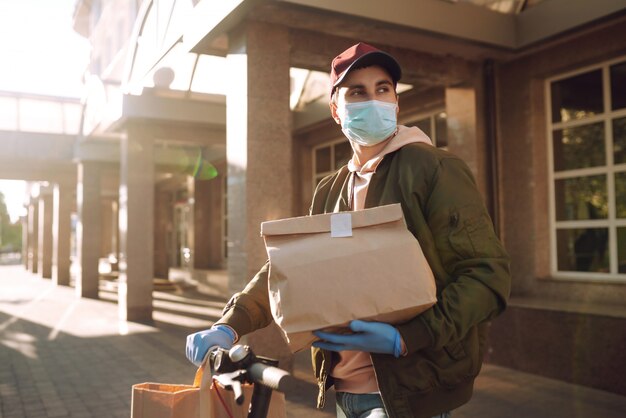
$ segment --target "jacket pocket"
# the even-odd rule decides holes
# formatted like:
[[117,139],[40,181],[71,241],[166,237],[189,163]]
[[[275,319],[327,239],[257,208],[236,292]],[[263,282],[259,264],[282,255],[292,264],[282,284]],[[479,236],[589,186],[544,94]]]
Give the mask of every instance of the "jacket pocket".
[[480,368],[480,360],[477,335],[474,329],[464,341],[453,342],[441,349],[424,349],[410,355],[396,359],[390,356],[373,354],[372,356],[380,388],[384,387],[387,392],[399,395],[426,393],[437,387],[452,389],[465,382],[472,379],[477,375]]
[[469,205],[462,207],[452,209],[449,216],[449,229],[448,238],[450,245],[457,255],[463,258],[488,257],[495,257],[501,255],[504,251],[496,237],[493,228],[491,220],[485,209],[480,205]]
[[426,360],[430,362],[430,368],[434,375],[434,379],[440,386],[448,388],[453,388],[464,382],[474,378],[478,373],[482,364],[479,346],[479,337],[477,328],[473,327],[468,334],[463,340],[452,342],[444,347],[440,350],[424,350],[424,356]]

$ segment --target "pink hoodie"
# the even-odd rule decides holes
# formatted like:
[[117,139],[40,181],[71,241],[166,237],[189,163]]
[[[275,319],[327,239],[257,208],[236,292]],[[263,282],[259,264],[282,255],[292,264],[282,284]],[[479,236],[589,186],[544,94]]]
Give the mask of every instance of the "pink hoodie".
[[410,143],[426,143],[432,146],[432,142],[426,134],[417,127],[408,127],[399,125],[396,135],[388,142],[381,152],[366,162],[362,166],[358,166],[354,154],[348,165],[348,169],[356,174],[354,187],[353,206],[353,210],[359,210],[364,209],[365,198],[370,181],[378,166],[383,159],[385,155],[395,151]]
[[[335,382],[335,390],[339,391],[359,394],[379,392],[375,377],[374,371],[369,353],[356,351],[344,351],[336,353],[337,361],[331,372]],[[348,164],[348,169],[356,174],[354,183],[353,210],[363,210],[369,184],[372,177],[384,156],[399,149],[405,145],[412,143],[426,143],[432,145],[430,138],[418,128],[399,125],[396,134],[377,155],[373,157],[361,166],[357,165],[354,155]]]

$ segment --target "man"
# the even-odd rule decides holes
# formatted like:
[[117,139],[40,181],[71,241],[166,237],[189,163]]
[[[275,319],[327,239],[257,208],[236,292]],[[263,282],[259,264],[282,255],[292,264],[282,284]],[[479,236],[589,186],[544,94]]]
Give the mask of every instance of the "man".
[[[320,182],[313,197],[311,214],[362,209],[400,202],[408,228],[419,242],[435,276],[438,300],[434,306],[408,322],[395,326],[377,322],[353,321],[350,326],[354,334],[342,335],[320,332],[312,350],[313,365],[320,389],[317,406],[324,406],[326,389],[334,385],[337,395],[337,417],[444,417],[471,398],[474,379],[480,370],[484,350],[486,322],[505,309],[510,289],[509,258],[495,234],[482,200],[468,167],[459,159],[451,154],[433,147],[428,137],[417,128],[397,125],[398,97],[395,88],[401,76],[401,68],[393,57],[367,44],[358,43],[332,60],[330,113],[349,140],[354,152],[349,164]],[[189,335],[187,342],[187,357],[197,365],[213,346],[230,347],[239,336],[269,324],[271,320],[267,290],[267,264],[241,293],[234,296],[224,310],[224,315],[212,329]],[[394,277],[380,277],[391,285]]]

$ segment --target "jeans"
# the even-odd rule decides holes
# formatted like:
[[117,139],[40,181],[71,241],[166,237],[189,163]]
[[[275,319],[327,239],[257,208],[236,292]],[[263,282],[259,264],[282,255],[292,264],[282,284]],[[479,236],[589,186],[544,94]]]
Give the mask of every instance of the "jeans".
[[[344,392],[337,392],[336,395],[337,418],[388,418],[381,398],[379,394],[355,394]],[[451,418],[451,412],[446,412],[432,418]]]

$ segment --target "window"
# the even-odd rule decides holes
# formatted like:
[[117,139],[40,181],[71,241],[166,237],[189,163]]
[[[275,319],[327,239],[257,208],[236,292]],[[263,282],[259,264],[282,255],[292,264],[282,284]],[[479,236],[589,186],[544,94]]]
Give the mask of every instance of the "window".
[[426,135],[430,137],[434,145],[439,148],[447,149],[447,115],[444,110],[441,110],[420,116],[416,121],[405,124],[408,126],[415,126],[421,129]]
[[352,155],[352,149],[347,139],[341,139],[315,147],[313,150],[313,187],[314,189],[321,179],[335,172],[349,161]]
[[590,279],[626,280],[626,61],[621,59],[549,80],[546,88],[548,111],[549,141],[551,249],[551,264],[554,277]]
[[[349,161],[352,156],[352,149],[346,138],[327,143],[318,146],[313,149],[313,177],[313,190],[321,179],[335,172]],[[416,126],[429,136],[435,146],[446,149],[447,145],[447,116],[444,110],[439,110],[431,113],[421,115],[413,122],[404,124],[407,126]],[[624,142],[625,148],[624,153],[626,159],[626,136]]]

